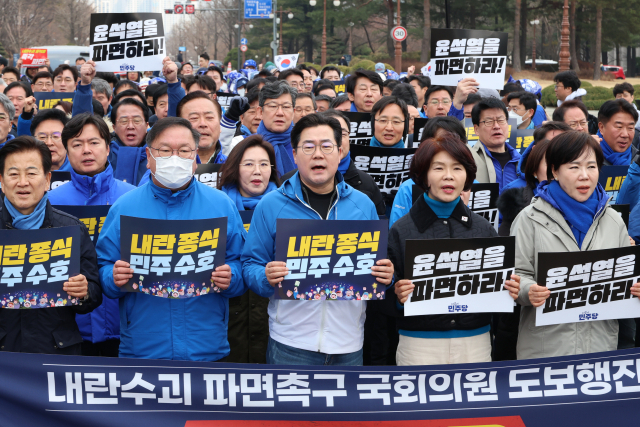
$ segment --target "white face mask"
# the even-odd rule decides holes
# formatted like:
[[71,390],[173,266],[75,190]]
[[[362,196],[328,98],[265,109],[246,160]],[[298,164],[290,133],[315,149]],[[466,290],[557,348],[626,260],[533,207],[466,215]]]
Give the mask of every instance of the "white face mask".
[[240,96],[244,96],[245,94],[245,88],[240,88],[242,89],[238,89],[238,95]]
[[516,119],[516,126],[520,126],[524,121],[525,120],[524,117],[519,115],[513,111],[509,112],[509,118],[512,119]]
[[169,189],[176,189],[181,187],[188,183],[193,176],[193,163],[196,159],[184,159],[178,156],[172,156],[168,158],[156,158],[152,155],[151,155],[156,162],[156,170],[155,174],[152,173],[158,182]]

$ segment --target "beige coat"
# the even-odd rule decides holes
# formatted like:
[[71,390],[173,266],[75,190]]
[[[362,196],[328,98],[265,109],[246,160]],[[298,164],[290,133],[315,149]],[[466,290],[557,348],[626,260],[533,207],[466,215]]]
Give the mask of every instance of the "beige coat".
[[[516,236],[516,274],[521,275],[521,288],[517,302],[522,305],[517,346],[517,359],[523,359],[571,355],[616,350],[618,335],[618,320],[608,320],[535,327],[536,309],[531,304],[528,294],[530,286],[537,283],[537,252],[572,252],[580,250],[576,240],[562,214],[542,198],[534,198],[531,205],[523,209],[513,222],[510,235]],[[583,241],[582,250],[592,250],[625,247],[630,245],[627,229],[619,214],[609,206],[599,212]]]
[[497,178],[494,166],[492,160],[486,152],[483,144],[478,141],[473,147],[469,147],[477,167],[476,180],[480,183],[495,183]]

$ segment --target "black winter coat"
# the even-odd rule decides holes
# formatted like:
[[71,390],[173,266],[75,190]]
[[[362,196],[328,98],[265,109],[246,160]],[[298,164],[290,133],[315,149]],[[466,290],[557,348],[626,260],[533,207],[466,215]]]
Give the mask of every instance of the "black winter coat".
[[[73,216],[55,209],[47,201],[45,216],[42,228],[51,228],[69,226],[78,226],[81,230],[81,248],[80,273],[84,275],[88,282],[88,293],[89,299],[80,305],[50,308],[30,309],[0,309],[0,351],[76,355],[80,355],[82,339],[80,332],[75,320],[76,313],[83,314],[89,313],[102,303],[102,291],[99,281],[99,276],[95,249],[85,225]],[[9,213],[4,207],[3,198],[0,198],[0,229],[12,229],[12,219]]]
[[[405,243],[407,239],[477,238],[498,236],[495,229],[486,219],[474,213],[460,200],[449,219],[440,219],[427,204],[423,196],[414,203],[408,214],[402,217],[394,223],[389,233],[388,256],[395,268],[395,281],[405,279]],[[397,297],[393,289],[389,289],[385,302],[392,304],[398,318],[396,322],[398,330],[426,331],[473,330],[489,325],[491,320],[491,314],[487,313],[430,315],[404,317],[403,311],[397,308]]]
[[504,191],[497,200],[497,206],[502,216],[502,222],[497,233],[501,236],[510,236],[510,229],[513,222],[519,213],[530,204],[534,195],[533,191],[530,187],[527,186],[523,187],[511,188]]
[[[349,167],[343,177],[346,183],[355,189],[365,194],[374,204],[378,215],[385,215],[386,211],[386,207],[381,192],[372,177],[365,172],[358,170],[353,161],[351,161]],[[298,169],[294,169],[281,177],[282,181],[288,179],[296,173]]]

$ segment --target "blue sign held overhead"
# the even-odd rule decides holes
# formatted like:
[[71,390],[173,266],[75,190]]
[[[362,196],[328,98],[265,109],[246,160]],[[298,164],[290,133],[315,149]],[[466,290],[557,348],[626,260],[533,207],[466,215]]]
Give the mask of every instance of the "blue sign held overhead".
[[179,46],[179,51],[184,52],[186,52],[186,47],[182,46],[180,48]]
[[248,43],[248,42],[247,38],[241,38],[240,44],[243,45],[247,45]]
[[272,0],[245,0],[244,5],[244,19],[269,19],[269,16],[272,12]]

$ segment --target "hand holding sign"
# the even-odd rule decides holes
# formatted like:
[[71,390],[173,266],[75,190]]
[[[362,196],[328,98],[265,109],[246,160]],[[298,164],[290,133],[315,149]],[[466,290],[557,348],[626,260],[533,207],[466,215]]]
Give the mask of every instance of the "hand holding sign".
[[389,259],[385,259],[376,261],[376,265],[371,267],[372,275],[378,279],[376,280],[382,284],[387,285],[391,284],[394,272],[394,267]]
[[289,273],[285,262],[277,261],[272,261],[267,264],[265,268],[265,273],[268,281],[271,286],[274,287],[284,279]]
[[397,282],[394,287],[395,292],[397,297],[400,304],[404,304],[407,300],[409,296],[413,293],[415,286],[411,280],[405,279]]
[[115,262],[113,269],[113,274],[114,284],[119,287],[124,286],[133,276],[133,269],[131,269],[129,263],[121,260]]
[[80,71],[81,79],[81,84],[86,86],[91,84],[92,80],[96,77],[95,61],[89,60],[83,64]]
[[517,300],[519,294],[520,286],[520,276],[513,274],[510,276],[510,280],[505,281],[505,287],[509,292],[510,296],[515,300],[513,301]]
[[211,279],[216,286],[222,290],[225,290],[230,286],[232,275],[231,267],[225,264],[218,267],[213,271],[211,275]]
[[463,79],[458,83],[454,98],[454,102],[453,103],[456,109],[463,109],[463,104],[467,99],[468,95],[473,94],[478,92],[479,82],[475,79],[471,77],[468,77]]
[[409,66],[407,70],[407,76],[410,76],[414,74],[415,72],[415,65],[411,65],[413,66]]
[[547,298],[548,299],[550,295],[550,291],[547,287],[536,285],[538,284],[534,284],[530,286],[528,294],[531,303],[534,307],[538,307],[544,304]]
[[88,282],[85,276],[81,274],[69,278],[69,282],[65,282],[63,286],[63,290],[71,296],[79,298],[83,298],[87,295],[88,291]]
[[178,83],[178,76],[177,78],[178,71],[178,66],[168,56],[164,58],[162,63],[163,65],[162,73],[166,79],[168,83]]

